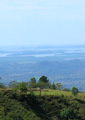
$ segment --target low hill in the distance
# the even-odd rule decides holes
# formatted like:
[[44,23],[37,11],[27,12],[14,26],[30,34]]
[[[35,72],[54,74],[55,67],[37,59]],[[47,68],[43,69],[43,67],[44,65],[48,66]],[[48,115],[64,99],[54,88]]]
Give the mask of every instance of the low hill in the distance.
[[35,77],[37,80],[43,75],[47,76],[51,82],[58,82],[62,83],[65,87],[70,88],[71,88],[74,86],[76,86],[79,90],[84,91],[85,91],[85,46],[44,46],[32,47],[28,46],[23,47],[23,46],[18,48],[18,47],[15,46],[10,48],[2,47],[0,49],[0,76],[2,79],[2,83],[5,83],[6,85],[11,81],[15,80],[20,81],[28,81],[31,79],[29,78]]
[[12,58],[4,58],[6,59],[1,58],[0,61],[0,77],[2,78],[2,82],[6,84],[7,84],[11,81],[15,80],[20,81],[29,81],[31,77],[36,77],[37,81],[38,80],[40,76],[44,75],[48,77],[51,82],[58,82],[62,83],[65,87],[69,88],[73,88],[71,87],[76,86],[79,90],[84,91],[85,91],[85,61],[81,60],[72,60],[56,61],[47,61],[37,62],[33,62],[28,60],[29,58],[24,59],[23,57],[15,58],[16,57]]

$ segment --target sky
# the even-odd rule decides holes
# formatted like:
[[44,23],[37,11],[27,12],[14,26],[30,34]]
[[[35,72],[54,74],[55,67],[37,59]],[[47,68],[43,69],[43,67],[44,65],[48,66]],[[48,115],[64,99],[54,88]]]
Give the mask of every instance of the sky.
[[85,0],[0,0],[0,46],[7,45],[7,46],[18,45],[74,45],[85,44]]

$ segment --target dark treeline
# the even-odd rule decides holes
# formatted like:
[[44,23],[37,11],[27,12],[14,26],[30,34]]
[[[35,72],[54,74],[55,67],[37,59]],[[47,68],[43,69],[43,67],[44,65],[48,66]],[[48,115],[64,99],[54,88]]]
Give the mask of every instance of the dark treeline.
[[[72,92],[72,93],[74,96],[78,94],[79,90],[75,87],[71,88],[73,89],[71,90],[68,88],[64,88],[64,86],[60,83],[55,83],[53,82],[52,84],[46,76],[41,76],[37,82],[35,77],[32,77],[29,82],[25,82],[21,81],[23,82],[12,81],[9,83],[7,87],[2,83],[0,83],[0,88],[4,88],[2,89],[9,88],[15,90],[15,91],[20,90],[22,92],[27,92],[29,89],[30,93],[34,91],[33,90],[32,88],[39,89],[40,91],[40,95],[41,97],[41,93],[42,89],[46,89],[61,90],[71,92]],[[2,79],[1,77],[0,79]]]

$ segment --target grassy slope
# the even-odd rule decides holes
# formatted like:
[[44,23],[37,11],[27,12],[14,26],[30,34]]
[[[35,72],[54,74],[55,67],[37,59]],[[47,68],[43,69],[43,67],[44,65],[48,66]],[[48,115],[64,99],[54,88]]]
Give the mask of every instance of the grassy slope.
[[39,91],[36,91],[33,93],[37,95],[32,97],[28,94],[22,94],[18,92],[16,93],[13,91],[5,90],[7,91],[0,92],[0,120],[33,120],[66,120],[61,118],[60,117],[60,112],[65,109],[69,107],[69,106],[73,108],[73,110],[78,112],[78,113],[75,120],[85,120],[85,93],[79,93],[79,94],[76,98],[72,96],[73,95],[69,92],[60,91],[54,90],[44,90],[42,91],[42,95],[40,98],[39,94]]
[[[75,97],[73,96],[71,92],[63,91],[57,90],[45,89],[47,90],[42,90],[42,96],[47,95],[59,96],[63,95],[68,97],[69,98],[73,98],[71,99],[77,98],[82,100],[85,101],[85,93],[77,93],[79,94]],[[35,95],[39,95],[40,93],[38,89],[37,92],[34,88],[34,93]],[[29,93],[29,92],[28,91],[28,93]]]

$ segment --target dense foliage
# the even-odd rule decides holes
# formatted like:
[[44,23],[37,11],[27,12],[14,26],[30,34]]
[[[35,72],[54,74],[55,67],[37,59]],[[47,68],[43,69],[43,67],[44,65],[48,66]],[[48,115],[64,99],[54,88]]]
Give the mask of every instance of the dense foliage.
[[79,92],[79,90],[75,87],[73,87],[72,89],[72,93],[75,97]]
[[72,99],[68,99],[70,98],[63,96],[65,95],[57,96],[49,95],[48,97],[47,95],[41,96],[36,95],[38,96],[33,95],[31,96],[30,94],[18,92],[14,93],[16,92],[13,90],[1,90],[0,93],[0,120],[85,120],[85,101],[78,99],[74,98]]
[[[65,90],[68,91],[69,91],[69,90],[62,87],[64,86],[60,83],[50,83],[49,79],[45,76],[41,76],[39,80],[36,83],[36,79],[35,77],[31,78],[29,82],[23,82],[11,81],[8,86],[8,88],[7,89],[3,83],[0,84],[0,120],[38,120],[85,120],[85,110],[84,112],[85,106],[85,101],[76,97],[78,93],[79,92],[77,88],[75,87],[72,88],[72,93],[71,93],[71,89],[70,91],[71,95],[73,94],[75,96],[71,96],[68,97],[63,94]],[[47,90],[49,93],[49,90],[53,91],[53,89],[56,93],[56,95],[50,95],[52,94],[47,95],[45,94]],[[59,97],[59,95],[57,95],[57,91],[62,91],[62,93]],[[43,96],[41,93],[44,93],[42,92],[45,91]],[[38,92],[40,92],[39,94],[35,94]]]

